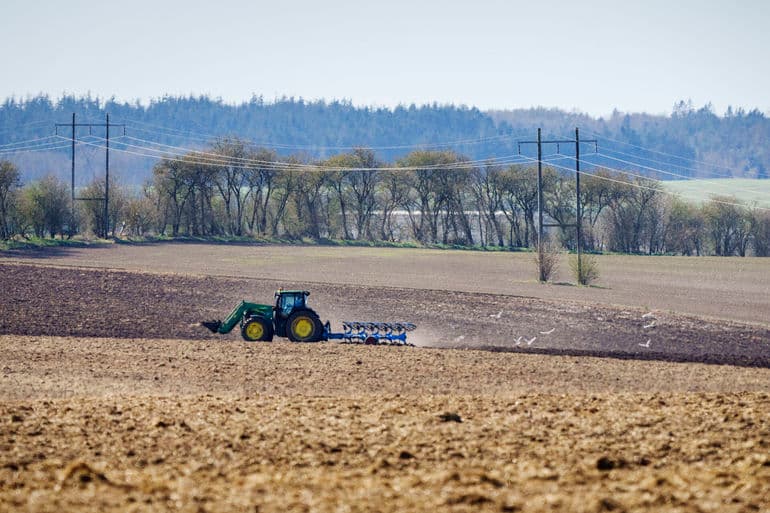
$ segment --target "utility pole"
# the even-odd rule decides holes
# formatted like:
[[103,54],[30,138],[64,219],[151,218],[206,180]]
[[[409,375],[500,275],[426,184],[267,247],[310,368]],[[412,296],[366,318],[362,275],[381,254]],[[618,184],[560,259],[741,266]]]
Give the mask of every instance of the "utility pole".
[[538,168],[538,178],[537,182],[538,198],[537,204],[538,210],[538,249],[540,249],[543,241],[544,230],[543,217],[543,204],[542,181],[542,147],[541,128],[537,128],[537,138]]
[[[122,127],[124,136],[126,133],[125,124],[111,124],[109,120],[109,114],[106,114],[106,123],[76,123],[76,114],[72,113],[72,122],[68,124],[62,123],[55,123],[55,129],[58,136],[58,127],[71,127],[71,214],[72,218],[70,224],[74,223],[75,213],[75,201],[104,201],[104,207],[103,218],[104,228],[102,235],[106,239],[109,235],[109,147],[110,127]],[[76,127],[89,127],[89,131],[94,127],[105,127],[106,133],[106,143],[105,147],[106,151],[105,168],[105,194],[103,198],[80,198],[75,196],[75,157]],[[70,226],[70,234],[74,233],[72,226]]]
[[581,251],[582,247],[582,221],[581,200],[580,177],[580,147],[579,130],[576,126],[575,131],[575,153],[576,175],[576,221],[577,255],[577,272],[579,279],[583,276],[582,269],[582,255]]
[[74,234],[73,225],[75,218],[75,117],[76,115],[73,111],[72,115],[71,134],[71,149],[72,153],[71,160],[71,210],[70,231],[70,236]]
[[105,239],[109,233],[109,133],[110,125],[109,118],[109,114],[106,114],[106,122],[105,126],[106,132],[106,139],[105,137],[106,144],[105,177],[105,189],[104,212],[104,227]]
[[[533,141],[522,141],[518,143],[519,155],[521,151],[521,144],[537,144],[538,178],[537,184],[538,192],[538,251],[543,251],[544,227],[576,228],[577,258],[578,276],[582,276],[582,219],[580,179],[580,143],[593,143],[597,148],[598,144],[597,139],[579,140],[579,130],[576,126],[574,140],[569,139],[559,140],[542,140],[541,133],[541,128],[537,128],[537,139]],[[543,212],[544,206],[542,184],[542,144],[556,144],[558,153],[560,144],[575,144],[576,196],[576,222],[572,224],[552,223],[543,223]],[[541,263],[540,268],[540,281],[545,281],[542,266],[542,259],[538,259]]]

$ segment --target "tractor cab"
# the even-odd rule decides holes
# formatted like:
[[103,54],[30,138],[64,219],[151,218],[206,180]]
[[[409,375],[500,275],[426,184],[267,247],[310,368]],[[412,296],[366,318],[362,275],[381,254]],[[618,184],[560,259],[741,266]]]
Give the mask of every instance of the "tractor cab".
[[306,302],[306,298],[310,293],[307,291],[285,291],[280,289],[275,292],[276,303],[274,310],[277,317],[287,318],[294,311],[300,309],[307,309]]

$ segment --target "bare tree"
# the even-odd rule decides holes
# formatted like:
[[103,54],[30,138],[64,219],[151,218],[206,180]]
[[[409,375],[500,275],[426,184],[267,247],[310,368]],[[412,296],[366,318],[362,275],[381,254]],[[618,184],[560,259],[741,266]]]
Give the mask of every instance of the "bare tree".
[[487,225],[493,229],[498,246],[504,246],[504,231],[497,213],[503,210],[503,203],[502,172],[501,168],[487,163],[486,167],[474,169],[472,176],[471,189],[476,200],[477,208],[480,214],[485,220]]
[[714,250],[717,256],[729,256],[737,253],[741,256],[745,256],[751,231],[751,220],[748,210],[744,207],[739,205],[739,201],[735,197],[729,196],[716,196],[703,207],[703,212],[706,225],[714,246]]

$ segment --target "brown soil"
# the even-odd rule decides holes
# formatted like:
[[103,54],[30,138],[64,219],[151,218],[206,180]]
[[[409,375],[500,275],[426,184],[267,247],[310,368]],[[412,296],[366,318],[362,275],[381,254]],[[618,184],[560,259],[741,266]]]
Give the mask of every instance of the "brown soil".
[[[0,299],[0,332],[14,334],[100,337],[218,339],[197,324],[202,320],[225,317],[239,299],[269,302],[278,287],[311,289],[310,302],[323,317],[339,327],[342,320],[387,321],[408,321],[418,324],[418,330],[410,334],[410,342],[423,346],[475,348],[548,354],[609,356],[623,358],[701,362],[770,367],[770,329],[763,327],[643,310],[477,293],[436,290],[424,290],[213,277],[197,277],[0,263],[4,293]],[[228,339],[239,338],[235,332]]]
[[295,246],[220,245],[188,243],[160,243],[144,245],[118,244],[94,248],[50,248],[38,251],[0,252],[0,261],[35,260],[40,263],[196,275],[255,278],[318,284],[311,289],[316,291],[326,283],[347,284],[358,286],[391,287],[489,293],[562,301],[620,305],[630,308],[682,313],[736,321],[758,323],[770,328],[770,261],[766,258],[714,257],[680,257],[601,255],[596,257],[600,274],[596,287],[576,287],[569,271],[568,258],[564,257],[556,273],[555,283],[544,286],[537,283],[532,253],[457,251],[386,248]]
[[[205,276],[167,275],[24,264],[0,263],[0,511],[427,511],[620,511],[739,512],[770,511],[770,334],[766,326],[711,320],[662,311],[461,291]],[[197,325],[198,320],[224,316],[239,298],[268,302],[278,286],[310,288],[312,304],[325,319],[406,320],[419,324],[411,340],[421,345],[461,348],[379,347],[334,344],[244,343],[237,334],[214,336]]]
[[321,511],[568,511],[741,512],[764,511],[770,506],[769,395],[745,393],[734,395],[662,395],[654,394],[571,396],[529,394],[501,397],[363,395],[356,397],[262,396],[240,397],[108,397],[0,403],[0,510],[7,511]]

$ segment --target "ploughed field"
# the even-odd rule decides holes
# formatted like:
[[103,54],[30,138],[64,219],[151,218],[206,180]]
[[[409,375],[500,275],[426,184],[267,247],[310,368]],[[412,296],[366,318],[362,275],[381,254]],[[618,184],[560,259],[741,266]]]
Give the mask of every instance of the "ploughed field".
[[[764,322],[743,323],[729,312],[736,296],[725,297],[727,320],[673,312],[649,302],[611,304],[563,294],[619,293],[623,285],[609,276],[598,290],[551,286],[540,297],[485,292],[484,272],[447,275],[447,283],[401,283],[415,269],[402,257],[396,286],[378,285],[390,268],[352,258],[348,275],[330,273],[324,248],[319,248],[318,274],[328,280],[310,279],[314,261],[306,259],[304,271],[288,256],[281,274],[260,277],[249,265],[232,259],[232,247],[178,246],[178,275],[169,260],[153,261],[138,248],[121,270],[107,269],[111,249],[85,250],[42,258],[15,255],[0,265],[0,511],[180,510],[185,511],[552,511],[767,511],[770,507],[770,331]],[[240,298],[268,303],[277,287],[310,289],[310,304],[335,327],[343,320],[410,321],[419,326],[409,337],[418,347],[390,347],[336,344],[245,343],[237,333],[217,337],[196,324],[201,320],[224,317]],[[762,308],[754,289],[747,296],[747,308]],[[258,259],[261,249],[278,259],[275,248],[250,248]],[[627,291],[630,298],[646,295],[637,289]]]

